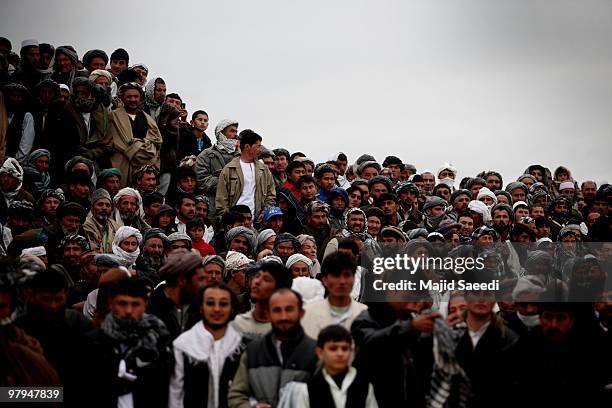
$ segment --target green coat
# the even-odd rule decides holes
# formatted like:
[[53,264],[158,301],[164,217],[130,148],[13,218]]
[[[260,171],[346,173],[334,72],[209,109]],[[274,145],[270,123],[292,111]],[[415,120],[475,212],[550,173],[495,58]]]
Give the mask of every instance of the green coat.
[[[237,204],[243,189],[244,183],[244,178],[240,164],[240,157],[236,157],[225,166],[219,176],[215,200],[216,216],[221,217],[224,213],[228,212],[229,208]],[[276,193],[274,179],[268,168],[258,159],[255,163],[255,181],[256,185],[255,194],[255,212],[254,217],[256,220],[260,213],[270,207],[276,205]]]

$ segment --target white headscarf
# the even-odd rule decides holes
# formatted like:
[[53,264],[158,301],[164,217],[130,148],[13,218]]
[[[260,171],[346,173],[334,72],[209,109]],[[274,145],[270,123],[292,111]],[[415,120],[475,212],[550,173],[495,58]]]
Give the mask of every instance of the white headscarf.
[[[142,236],[139,230],[135,228],[127,226],[121,226],[117,231],[115,235],[114,239],[112,243],[112,249],[113,253],[121,258],[124,262],[126,266],[130,266],[134,264],[140,253],[140,246],[142,242]],[[137,239],[138,245],[139,247],[133,252],[127,252],[120,247],[121,242],[130,237],[134,235]]]
[[123,226],[124,224],[118,209],[117,206],[122,196],[128,196],[135,197],[137,201],[138,208],[136,215],[137,216],[141,217],[144,212],[142,206],[142,199],[140,193],[136,190],[129,187],[125,187],[117,192],[113,199],[114,210],[113,215],[113,219],[119,226]]
[[224,129],[232,125],[238,126],[238,122],[234,120],[224,119],[217,124],[215,128],[215,133],[217,140],[216,145],[218,149],[224,152],[229,154],[233,154],[236,150],[236,139],[229,139],[222,133]]
[[481,198],[487,196],[493,199],[493,204],[489,206],[487,206],[490,210],[493,206],[497,204],[497,198],[493,192],[489,189],[486,187],[482,187],[479,191],[478,196],[477,194],[477,199],[479,202]]
[[311,260],[304,255],[300,253],[297,253],[292,255],[288,258],[285,267],[290,270],[291,266],[298,262],[302,262],[306,264],[308,268],[309,272],[311,271],[313,264],[312,260]]
[[468,209],[472,211],[476,212],[482,215],[484,225],[490,225],[490,224],[492,220],[491,214],[489,209],[485,204],[484,202],[476,200],[472,200],[468,205]]

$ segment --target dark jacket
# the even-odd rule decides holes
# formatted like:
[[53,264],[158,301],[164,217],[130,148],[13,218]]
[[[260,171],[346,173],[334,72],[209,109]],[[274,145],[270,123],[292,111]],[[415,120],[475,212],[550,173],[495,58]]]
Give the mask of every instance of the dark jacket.
[[192,155],[197,156],[204,150],[212,147],[212,143],[208,135],[204,132],[201,140],[196,137],[193,132],[193,127],[190,125],[184,125],[186,126],[181,126],[179,142],[179,158],[183,158]]
[[165,283],[156,288],[152,293],[149,300],[148,309],[149,313],[153,314],[163,322],[170,333],[170,340],[173,340],[185,331],[192,327],[195,322],[199,320],[201,316],[195,317],[191,311],[192,308],[188,305],[179,310],[171,299],[164,293]]
[[513,348],[516,344],[518,337],[512,330],[505,326],[501,318],[495,315],[474,349],[468,329],[464,334],[457,346],[455,353],[457,361],[465,371],[471,382],[473,396],[468,402],[468,407],[506,406],[510,392],[508,375],[513,362],[512,358]]
[[57,101],[52,104],[49,109],[42,134],[39,139],[39,147],[49,150],[51,154],[51,159],[49,172],[53,181],[58,183],[64,180],[64,165],[73,157],[79,155],[94,161],[106,161],[112,152],[111,147],[90,141],[99,138],[102,131],[100,123],[106,123],[99,117],[107,115],[104,107],[99,105],[97,109],[91,113],[89,132],[81,113],[76,110],[72,103]]
[[[121,346],[100,329],[95,329],[85,336],[83,347],[83,352],[87,356],[82,373],[83,377],[83,400],[81,406],[106,408],[111,407],[116,407],[118,398],[124,391],[122,382],[118,377],[118,370],[122,355]],[[173,358],[169,346],[169,338],[162,337],[158,341],[157,347],[160,354],[156,360],[133,373],[138,377],[130,386],[134,402],[134,408],[163,408],[167,408],[169,380],[173,362]]]
[[612,381],[610,369],[610,341],[606,345],[604,339],[600,336],[579,337],[575,331],[571,332],[568,338],[560,342],[551,342],[542,333],[541,327],[537,327],[521,338],[516,345],[514,379],[516,387],[512,393],[515,406],[525,406],[525,402],[532,406],[577,407],[581,406],[602,407],[612,405],[612,396],[602,388]]
[[44,320],[35,312],[31,310],[17,320],[15,324],[37,339],[42,347],[45,357],[49,363],[57,372],[64,387],[64,394],[65,402],[72,403],[78,390],[78,378],[81,374],[79,370],[80,358],[78,351],[83,339],[84,334],[92,328],[91,322],[83,314],[68,308],[65,313],[65,318],[54,322]]
[[315,354],[316,342],[304,334],[300,325],[299,331],[292,340],[285,341],[280,345],[284,363],[280,362],[274,342],[272,331],[261,338],[251,341],[248,345],[246,351],[242,356],[238,370],[229,391],[228,398],[229,405],[233,407],[251,406],[248,402],[250,396],[260,402],[266,402],[276,407],[279,396],[279,390],[287,383],[291,381],[305,382],[310,379],[315,370],[317,359]]
[[419,332],[412,330],[410,320],[398,320],[393,310],[385,303],[369,304],[369,309],[363,312],[356,318],[351,327],[351,332],[355,342],[356,350],[354,365],[360,373],[364,373],[368,381],[373,385],[379,408],[390,407],[409,406],[420,407],[425,406],[425,396],[427,392],[433,363],[431,348],[431,342],[424,341]]

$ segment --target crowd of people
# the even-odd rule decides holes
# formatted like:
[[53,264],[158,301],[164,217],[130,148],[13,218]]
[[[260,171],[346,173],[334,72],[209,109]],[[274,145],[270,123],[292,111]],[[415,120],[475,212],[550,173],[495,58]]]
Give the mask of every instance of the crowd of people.
[[[0,386],[63,386],[66,406],[117,407],[373,407],[610,406],[612,399],[612,244],[611,227],[612,185],[574,179],[566,166],[552,171],[536,163],[516,177],[489,170],[458,180],[455,166],[444,162],[437,171],[419,169],[393,154],[380,161],[368,153],[352,159],[340,152],[317,164],[307,154],[264,145],[265,137],[231,119],[217,120],[213,137],[208,136],[209,116],[204,110],[187,111],[185,102],[163,77],[149,78],[146,64],[131,62],[127,50],[78,52],[74,48],[24,40],[17,55],[10,40],[0,37]],[[484,259],[484,269],[461,274],[478,282],[500,280],[500,291],[417,290],[372,301],[373,260],[397,254]],[[457,272],[424,267],[415,276],[437,282],[457,280]],[[392,267],[382,275],[393,281]]]

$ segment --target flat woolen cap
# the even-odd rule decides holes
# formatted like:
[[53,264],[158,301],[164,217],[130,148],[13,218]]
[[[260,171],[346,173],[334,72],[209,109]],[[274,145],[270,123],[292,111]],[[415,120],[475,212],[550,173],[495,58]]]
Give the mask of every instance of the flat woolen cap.
[[188,272],[202,265],[202,257],[198,254],[192,251],[190,251],[181,248],[173,251],[166,259],[165,263],[159,270],[159,275],[162,280],[175,280],[180,275]]

